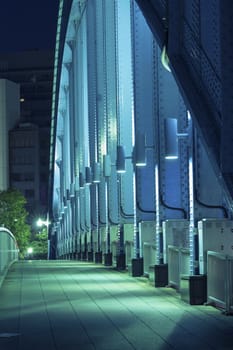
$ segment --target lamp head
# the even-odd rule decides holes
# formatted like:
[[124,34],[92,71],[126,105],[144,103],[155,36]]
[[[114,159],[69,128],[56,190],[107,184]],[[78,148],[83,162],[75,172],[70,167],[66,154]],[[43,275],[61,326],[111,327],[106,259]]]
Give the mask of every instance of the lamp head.
[[170,159],[170,160],[174,159],[178,159],[178,148],[177,129],[177,119],[175,118],[166,118],[165,121],[165,159]]
[[93,173],[93,183],[100,183],[100,164],[99,162],[95,162],[94,164]]
[[133,151],[133,161],[136,167],[142,167],[146,166],[146,143],[145,134],[143,133],[137,132],[136,134],[134,150]]
[[117,148],[116,166],[116,168],[117,173],[125,173],[126,169],[125,168],[125,156],[124,147],[122,145],[118,145]]

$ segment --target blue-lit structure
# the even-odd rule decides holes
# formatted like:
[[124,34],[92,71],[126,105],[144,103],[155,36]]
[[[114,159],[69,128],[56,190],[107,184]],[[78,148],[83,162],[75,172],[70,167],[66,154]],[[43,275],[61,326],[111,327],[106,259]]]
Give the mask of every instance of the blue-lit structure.
[[[150,275],[152,267],[168,265],[168,283],[180,289],[180,279],[183,274],[193,276],[200,274],[200,245],[204,250],[204,261],[208,250],[208,238],[205,249],[198,233],[206,226],[201,224],[207,219],[215,230],[225,231],[225,223],[231,228],[232,210],[232,176],[233,168],[231,106],[231,75],[229,71],[229,58],[233,47],[228,42],[232,9],[231,3],[226,10],[225,2],[214,0],[209,2],[194,0],[187,1],[103,0],[96,1],[86,0],[61,1],[58,21],[53,98],[50,169],[50,258],[82,259],[129,269],[133,276]],[[231,243],[231,238],[227,236],[210,249],[218,253],[231,254],[223,249]],[[119,163],[125,166],[118,172]]]

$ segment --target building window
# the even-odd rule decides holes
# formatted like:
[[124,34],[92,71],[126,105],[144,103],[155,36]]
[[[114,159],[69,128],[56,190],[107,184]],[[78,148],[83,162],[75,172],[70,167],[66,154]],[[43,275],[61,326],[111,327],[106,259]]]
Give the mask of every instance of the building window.
[[28,172],[29,173],[24,173],[24,177],[23,175],[24,181],[33,181],[34,179],[34,173]]
[[0,61],[0,71],[3,72],[7,72],[8,70],[8,62],[6,61]]
[[21,181],[21,174],[19,173],[12,173],[11,176],[12,181],[16,181],[17,182]]
[[31,190],[25,190],[25,197],[28,198],[34,198],[35,194],[33,189],[29,189]]

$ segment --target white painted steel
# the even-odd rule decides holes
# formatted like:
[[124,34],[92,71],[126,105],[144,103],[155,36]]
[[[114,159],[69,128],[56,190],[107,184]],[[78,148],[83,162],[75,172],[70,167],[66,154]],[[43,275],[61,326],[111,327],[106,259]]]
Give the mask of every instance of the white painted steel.
[[226,255],[233,256],[233,234],[232,236],[233,228],[233,221],[226,219],[216,219],[203,219],[198,222],[198,228],[199,250],[199,258],[200,274],[207,274],[207,251],[213,251],[217,253],[225,254]]
[[18,260],[19,255],[19,251],[16,240],[13,234],[7,229],[3,227],[0,227],[0,286],[8,269],[13,262],[17,260]]
[[180,283],[181,275],[189,275],[190,253],[189,249],[181,248],[169,245],[168,248],[168,284],[173,287],[175,287],[178,291],[180,288]]
[[213,304],[217,307],[223,308],[227,314],[232,313],[233,309],[233,285],[232,281],[233,263],[233,257],[228,255],[218,253],[211,251],[207,251],[207,271],[208,275],[207,282],[207,303]]

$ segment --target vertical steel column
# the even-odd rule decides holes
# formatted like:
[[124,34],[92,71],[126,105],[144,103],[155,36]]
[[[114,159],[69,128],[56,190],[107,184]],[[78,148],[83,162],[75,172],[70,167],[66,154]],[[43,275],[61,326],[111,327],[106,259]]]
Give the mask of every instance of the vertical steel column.
[[69,98],[70,132],[69,130],[70,137],[70,141],[69,139],[70,145],[70,195],[71,217],[71,221],[72,243],[72,249],[73,257],[76,258],[77,250],[77,233],[76,220],[77,220],[76,216],[75,199],[74,200],[75,194],[75,178],[76,174],[75,169],[75,124],[76,126],[75,119],[75,93],[74,89],[75,85],[74,80],[75,82],[75,71],[74,67],[77,63],[76,64],[75,45],[75,39],[72,37],[68,43],[71,51],[71,63],[68,67],[69,73]]
[[[87,3],[86,11],[87,19],[87,53],[88,69],[87,73],[88,79],[88,111],[89,131],[90,163],[93,172],[96,163],[98,162],[98,136],[97,132],[98,126],[97,117],[98,119],[97,110],[98,93],[97,86],[97,64],[96,60],[97,54],[96,29],[97,25],[96,20],[96,9],[97,3],[92,1]],[[99,253],[99,213],[98,184],[93,183],[90,188],[91,212],[92,237],[94,245],[94,253]]]
[[106,15],[105,0],[100,0],[96,5],[96,55],[97,73],[97,89],[98,93],[97,106],[97,118],[98,156],[98,160],[101,166],[102,171],[100,179],[98,197],[99,195],[99,225],[100,223],[99,240],[100,252],[106,253],[106,249],[108,230],[108,185],[104,175],[104,157],[107,153],[107,108],[106,107],[107,99],[106,65],[106,58],[107,54],[106,49]]
[[[136,256],[138,267],[138,274],[143,274],[143,248],[142,244],[143,238],[139,233],[139,221],[155,220],[156,211],[155,188],[155,168],[157,148],[156,147],[157,137],[155,137],[156,133],[156,128],[155,117],[157,110],[157,101],[156,97],[157,83],[156,79],[157,63],[157,45],[141,11],[134,1],[133,8],[133,16],[132,25],[133,37],[132,35],[134,82],[135,134],[144,134],[146,139],[146,167],[135,167],[135,196],[134,200],[135,204],[135,244],[137,248]],[[151,232],[151,241],[155,238],[156,232]]]
[[188,114],[188,133],[189,137],[188,152],[188,170],[189,192],[189,238],[190,260],[190,275],[194,275],[195,273],[195,244],[194,240],[195,230],[195,208],[194,187],[194,172],[193,161],[194,163],[193,154],[193,129],[191,116],[189,112],[187,112]]
[[111,168],[107,183],[108,183],[108,224],[111,225],[118,224],[119,218],[118,198],[117,191],[117,177],[115,164],[116,162],[117,130],[117,78],[116,74],[117,70],[116,43],[117,39],[116,16],[115,1],[111,1],[105,0],[105,49],[106,93],[106,106],[107,128],[107,155],[108,153]]
[[[125,0],[120,0],[115,2],[117,38],[116,46],[117,58],[116,66],[117,84],[117,144],[124,146],[125,154],[129,159],[132,155],[134,140],[134,107],[133,84],[132,51],[131,10],[131,1]],[[132,162],[131,162],[126,159],[126,172],[123,174],[119,174],[118,194],[119,196],[119,211],[121,227],[119,231],[119,244],[122,252],[124,245],[123,237],[125,234],[122,229],[124,223],[134,223],[134,188],[133,173],[134,171]],[[117,259],[120,261],[123,267],[122,261],[123,255]],[[135,255],[136,246],[133,246],[133,255]]]

